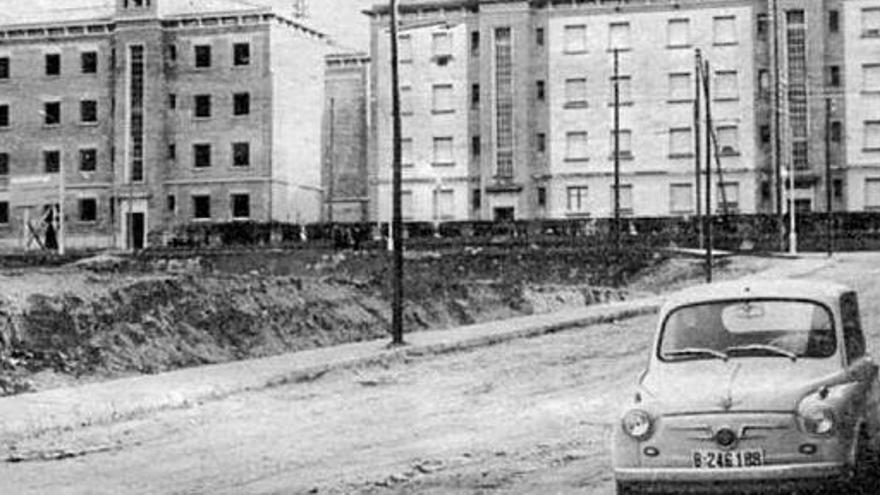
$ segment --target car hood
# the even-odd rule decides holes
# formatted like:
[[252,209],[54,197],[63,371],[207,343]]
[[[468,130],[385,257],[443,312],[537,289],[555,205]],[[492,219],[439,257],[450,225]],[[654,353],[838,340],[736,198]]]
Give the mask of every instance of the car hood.
[[840,369],[802,359],[795,361],[773,358],[754,359],[704,360],[660,364],[647,373],[640,384],[645,400],[649,400],[665,413],[745,411],[794,411],[803,397],[823,386],[841,382],[844,376]]

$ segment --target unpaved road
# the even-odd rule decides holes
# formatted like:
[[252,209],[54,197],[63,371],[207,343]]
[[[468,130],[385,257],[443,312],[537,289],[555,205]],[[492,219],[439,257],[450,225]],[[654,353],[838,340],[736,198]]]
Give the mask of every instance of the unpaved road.
[[[617,417],[617,403],[630,389],[646,358],[655,318],[644,317],[461,353],[390,364],[385,368],[335,373],[314,381],[245,394],[113,425],[83,429],[19,444],[16,456],[26,461],[0,464],[0,494],[209,493],[213,494],[300,493],[588,493],[613,493],[606,438]],[[812,275],[853,284],[861,291],[862,310],[874,355],[880,355],[880,304],[880,255],[848,255]]]

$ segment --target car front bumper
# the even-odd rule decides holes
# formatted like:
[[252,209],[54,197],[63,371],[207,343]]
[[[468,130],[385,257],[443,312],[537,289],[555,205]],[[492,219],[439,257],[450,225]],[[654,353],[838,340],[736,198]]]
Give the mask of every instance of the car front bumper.
[[827,462],[798,464],[772,465],[753,468],[717,470],[702,470],[687,468],[619,468],[614,471],[616,481],[650,491],[656,490],[663,491],[673,488],[677,491],[687,491],[688,486],[701,490],[714,487],[726,490],[732,486],[757,487],[768,485],[779,486],[809,486],[829,482],[837,482],[849,479],[850,470],[844,463]]

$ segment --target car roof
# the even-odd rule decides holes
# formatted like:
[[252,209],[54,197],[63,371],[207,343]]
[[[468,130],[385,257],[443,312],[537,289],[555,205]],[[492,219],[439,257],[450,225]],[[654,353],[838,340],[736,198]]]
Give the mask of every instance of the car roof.
[[835,300],[843,293],[853,291],[849,287],[835,282],[820,280],[767,279],[750,278],[735,281],[704,284],[688,288],[673,294],[667,300],[666,307],[716,300],[733,299],[745,297],[767,298],[778,297],[813,299],[829,302]]

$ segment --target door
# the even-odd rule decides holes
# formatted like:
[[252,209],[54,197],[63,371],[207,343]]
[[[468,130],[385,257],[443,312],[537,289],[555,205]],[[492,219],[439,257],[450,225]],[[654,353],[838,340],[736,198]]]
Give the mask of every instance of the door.
[[129,227],[127,234],[127,243],[130,249],[137,250],[143,249],[145,244],[145,214],[141,212],[134,212],[127,215],[127,224]]
[[512,207],[495,207],[494,210],[494,220],[497,222],[510,222],[514,221],[515,213],[515,209]]

